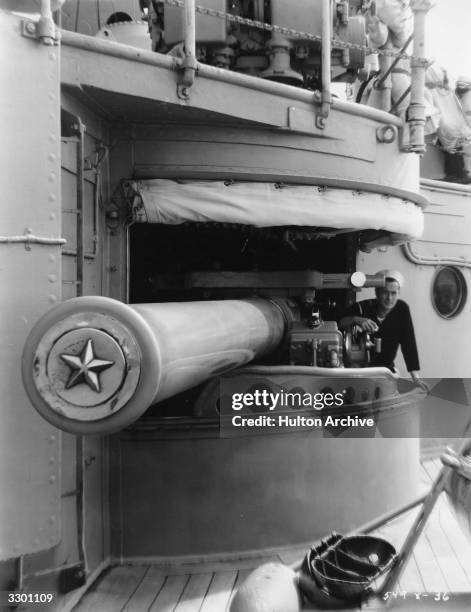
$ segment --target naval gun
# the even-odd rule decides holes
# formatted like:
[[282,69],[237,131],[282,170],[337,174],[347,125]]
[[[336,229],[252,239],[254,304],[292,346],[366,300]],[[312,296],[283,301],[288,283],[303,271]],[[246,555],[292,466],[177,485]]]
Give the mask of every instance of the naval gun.
[[[24,347],[22,365],[24,386],[33,405],[44,418],[60,429],[77,434],[102,434],[117,431],[134,422],[152,405],[213,378],[268,355],[284,347],[285,363],[323,369],[368,365],[370,350],[375,345],[364,336],[358,344],[349,336],[346,343],[335,321],[323,321],[315,297],[316,289],[377,287],[384,285],[384,277],[356,272],[352,274],[324,274],[313,271],[258,273],[256,280],[246,273],[217,273],[217,283],[228,288],[257,285],[258,292],[275,288],[303,288],[302,299],[270,297],[187,302],[126,304],[107,297],[89,296],[70,299],[50,310],[33,328]],[[211,273],[192,273],[187,282],[193,287],[204,287],[216,282]]]

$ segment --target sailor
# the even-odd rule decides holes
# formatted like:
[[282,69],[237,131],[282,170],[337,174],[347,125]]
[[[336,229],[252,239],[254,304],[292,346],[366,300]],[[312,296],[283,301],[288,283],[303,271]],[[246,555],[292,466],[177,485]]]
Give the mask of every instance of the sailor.
[[373,353],[371,365],[388,367],[392,372],[396,372],[394,361],[400,344],[408,372],[413,382],[428,392],[428,387],[419,377],[420,366],[413,324],[408,304],[399,298],[400,290],[404,283],[404,276],[396,270],[382,270],[376,274],[385,276],[385,286],[375,289],[376,298],[358,302],[349,307],[344,316],[339,322],[339,329],[345,330],[355,326],[377,338],[381,338],[381,353]]

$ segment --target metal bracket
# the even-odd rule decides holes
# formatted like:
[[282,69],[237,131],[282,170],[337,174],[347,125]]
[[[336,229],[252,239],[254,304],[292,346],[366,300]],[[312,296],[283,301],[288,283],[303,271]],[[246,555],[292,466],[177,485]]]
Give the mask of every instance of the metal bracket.
[[105,212],[106,226],[109,230],[114,231],[119,228],[123,221],[122,214],[118,206],[112,201],[107,207]]
[[59,44],[60,37],[58,29],[52,20],[40,17],[40,18],[37,22],[29,19],[22,20],[22,27],[21,32],[24,37],[39,40],[45,45],[50,46]]
[[314,91],[314,99],[315,103],[320,105],[321,107],[316,114],[315,121],[316,127],[319,129],[325,129],[327,123],[327,119],[330,109],[331,100],[324,97],[320,91]]
[[183,74],[177,87],[177,94],[180,99],[187,100],[189,99],[192,85],[194,84],[195,76],[197,70],[198,64],[196,58],[190,55],[186,55],[184,59],[182,64]]

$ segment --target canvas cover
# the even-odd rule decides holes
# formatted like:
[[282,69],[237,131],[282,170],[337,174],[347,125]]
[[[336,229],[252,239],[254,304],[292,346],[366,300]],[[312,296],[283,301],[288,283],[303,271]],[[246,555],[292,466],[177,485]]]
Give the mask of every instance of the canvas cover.
[[385,230],[392,233],[404,235],[411,239],[419,237],[423,229],[423,214],[421,208],[412,202],[401,198],[368,192],[326,187],[313,186],[279,185],[275,183],[209,181],[179,181],[164,179],[136,181],[133,185],[136,195],[133,205],[133,220],[137,222],[158,223],[175,225],[187,222],[213,222],[243,224],[258,227],[291,226],[335,228],[341,230]]

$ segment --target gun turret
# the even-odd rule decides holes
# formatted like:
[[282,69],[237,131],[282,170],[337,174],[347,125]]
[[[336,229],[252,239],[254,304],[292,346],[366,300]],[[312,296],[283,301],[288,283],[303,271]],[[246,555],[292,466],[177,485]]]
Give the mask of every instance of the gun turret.
[[[291,364],[334,368],[343,365],[343,338],[334,321],[325,322],[320,319],[314,327],[311,318],[304,320],[294,302],[288,299],[264,298],[127,305],[109,298],[89,296],[71,299],[50,310],[34,327],[25,344],[22,362],[23,381],[32,404],[44,418],[59,428],[75,434],[111,433],[127,426],[139,418],[149,406],[273,352],[284,344],[287,361]],[[354,274],[323,275],[317,271],[299,274],[291,272],[289,277],[280,279],[289,286],[311,287],[307,294],[311,299],[315,288],[376,286],[384,282],[384,278]],[[220,286],[236,287],[254,280],[243,275],[229,273],[218,279]],[[267,288],[280,283],[279,276],[268,273],[257,276],[257,285]],[[209,275],[193,278],[193,286],[215,282]]]

